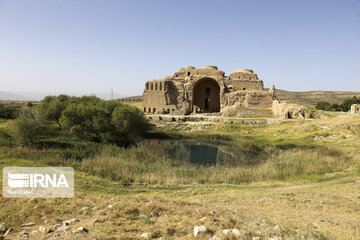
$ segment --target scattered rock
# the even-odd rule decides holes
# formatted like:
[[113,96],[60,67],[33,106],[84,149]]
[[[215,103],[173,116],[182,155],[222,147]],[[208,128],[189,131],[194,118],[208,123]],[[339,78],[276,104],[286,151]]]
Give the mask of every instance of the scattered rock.
[[206,217],[201,217],[203,218],[199,219],[199,221],[203,222],[204,221],[208,218]]
[[221,240],[220,237],[218,237],[215,235],[213,236],[208,240]]
[[93,219],[95,220],[92,222],[96,223],[100,221],[98,219]]
[[85,211],[89,210],[89,207],[85,207],[81,208],[81,211]]
[[194,237],[198,237],[196,236],[200,233],[204,233],[207,232],[207,228],[203,225],[201,226],[195,226],[194,229]]
[[280,231],[280,227],[277,225],[275,225],[274,228],[275,231]]
[[35,225],[35,224],[31,222],[32,223],[26,223],[21,225],[21,227],[31,227]]
[[71,228],[67,227],[69,226],[64,226],[57,229],[59,231],[66,231]]
[[63,222],[63,226],[67,226],[73,223],[74,222],[79,222],[80,220],[76,218],[74,218],[64,221]]
[[241,236],[241,231],[237,229],[232,229],[232,232],[235,237],[240,238]]
[[223,232],[222,233],[226,236],[228,236],[228,234],[229,234],[231,230],[229,229],[225,229],[221,231]]
[[139,236],[145,238],[149,238],[150,237],[150,233],[146,232],[144,233],[143,233]]
[[6,228],[4,224],[2,223],[0,223],[0,233],[2,233],[6,232]]
[[50,232],[50,231],[47,227],[41,226],[40,226],[38,230],[40,232],[45,234]]
[[78,229],[71,231],[74,233],[88,233],[88,229],[87,229],[83,227],[79,227]]
[[30,235],[26,232],[22,231],[23,232],[20,232],[18,236],[21,238],[28,238],[29,236]]
[[108,205],[108,208],[111,209],[113,208],[113,205]]
[[87,233],[89,230],[83,227],[79,227],[77,230],[78,232],[82,232]]
[[209,211],[209,214],[213,214],[213,215],[217,213],[214,211]]

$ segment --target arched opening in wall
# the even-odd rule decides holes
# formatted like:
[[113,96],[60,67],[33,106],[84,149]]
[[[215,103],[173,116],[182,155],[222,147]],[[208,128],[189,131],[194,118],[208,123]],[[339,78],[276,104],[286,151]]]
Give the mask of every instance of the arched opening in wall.
[[149,83],[147,81],[146,86],[146,90],[149,90]]
[[156,108],[153,108],[153,113],[157,112],[156,111]]
[[146,108],[145,106],[143,112],[146,113]]
[[193,88],[192,109],[193,111],[198,112],[202,112],[206,113],[213,112],[219,112],[220,110],[220,87],[219,85],[214,79],[210,78],[202,78],[196,82]]
[[158,85],[156,81],[155,84],[155,90],[158,90]]
[[151,108],[148,108],[148,113],[151,113]]
[[160,82],[159,85],[159,90],[162,91],[162,82]]
[[153,83],[151,83],[151,90],[153,90]]

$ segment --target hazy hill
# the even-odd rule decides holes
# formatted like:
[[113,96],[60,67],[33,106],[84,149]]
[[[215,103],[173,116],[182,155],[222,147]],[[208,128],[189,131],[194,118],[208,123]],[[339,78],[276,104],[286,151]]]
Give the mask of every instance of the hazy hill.
[[[276,95],[280,101],[281,100],[301,104],[310,105],[314,105],[320,101],[326,101],[332,103],[341,103],[344,99],[353,97],[354,96],[360,98],[360,92],[344,91],[322,91],[318,90],[301,92],[296,92],[277,89],[276,91]],[[119,101],[134,102],[139,102],[142,100],[142,96],[131,96],[133,97],[120,98]]]
[[[111,99],[111,94],[109,93],[71,93],[51,92],[12,92],[0,91],[0,100],[6,101],[10,100],[11,101],[38,101],[42,100],[45,96],[51,95],[55,95],[56,96],[62,94],[66,94],[72,96],[73,96],[94,95],[100,98],[107,100]],[[126,96],[115,93],[113,95],[114,99],[120,98]]]
[[332,103],[341,103],[344,99],[349,98],[355,96],[360,98],[360,92],[342,91],[320,91],[320,90],[301,92],[295,92],[283,90],[278,89],[280,90],[276,90],[276,95],[278,99],[295,103],[313,105],[320,101],[326,101]]
[[9,100],[22,101],[33,100],[35,99],[28,96],[26,96],[19,94],[17,94],[9,92],[4,91],[0,91],[0,100]]

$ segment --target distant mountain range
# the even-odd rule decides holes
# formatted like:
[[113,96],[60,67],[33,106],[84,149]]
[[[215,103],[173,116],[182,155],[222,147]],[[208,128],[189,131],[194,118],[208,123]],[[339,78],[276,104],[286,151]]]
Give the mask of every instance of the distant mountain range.
[[[73,96],[94,95],[100,98],[107,100],[111,99],[111,94],[107,93],[92,93],[86,94],[72,93],[68,93],[48,92],[14,92],[0,91],[0,100],[24,101],[38,101],[42,100],[45,96],[51,95],[55,95],[56,96],[62,94],[66,94],[72,96]],[[113,95],[114,99],[122,98],[128,96],[114,93]]]

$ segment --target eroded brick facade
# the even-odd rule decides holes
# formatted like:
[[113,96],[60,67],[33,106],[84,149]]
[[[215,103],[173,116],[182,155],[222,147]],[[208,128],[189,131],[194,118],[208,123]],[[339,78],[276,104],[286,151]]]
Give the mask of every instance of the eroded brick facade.
[[143,94],[143,111],[146,113],[162,113],[179,114],[202,113],[220,112],[225,108],[231,106],[237,106],[250,109],[271,109],[274,96],[274,90],[273,86],[269,91],[264,91],[263,86],[263,81],[258,79],[258,76],[252,70],[246,69],[239,69],[227,76],[215,66],[204,66],[199,69],[189,66],[190,67],[182,68],[171,76],[167,76],[162,79],[156,79],[146,82]]

